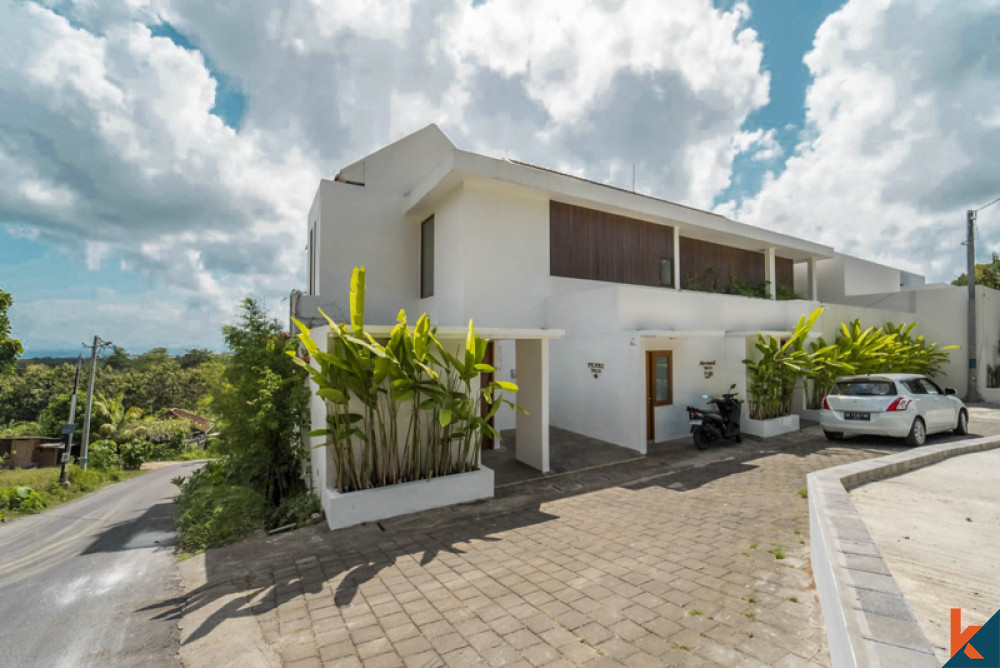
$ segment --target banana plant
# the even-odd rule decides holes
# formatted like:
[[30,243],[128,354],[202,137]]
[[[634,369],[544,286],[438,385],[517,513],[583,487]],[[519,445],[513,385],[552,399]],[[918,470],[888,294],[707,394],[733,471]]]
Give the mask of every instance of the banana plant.
[[[386,339],[381,342],[364,330],[366,276],[364,267],[357,267],[352,274],[350,296],[350,325],[335,322],[321,310],[330,327],[326,350],[320,349],[308,327],[296,320],[299,334],[296,338],[309,359],[300,356],[294,346],[287,351],[308,372],[327,408],[327,427],[311,432],[311,436],[326,435],[326,446],[331,449],[336,469],[335,487],[342,492],[375,487],[473,470],[479,467],[479,444],[483,435],[499,436],[489,422],[503,403],[520,408],[503,397],[503,392],[517,392],[517,385],[496,380],[474,391],[472,382],[483,373],[492,373],[493,367],[483,363],[487,342],[476,334],[471,319],[463,350],[455,356],[438,338],[427,314],[422,314],[411,328],[403,311],[398,311],[397,322]],[[485,416],[480,414],[480,396],[491,405]],[[401,406],[410,409],[405,419]]]

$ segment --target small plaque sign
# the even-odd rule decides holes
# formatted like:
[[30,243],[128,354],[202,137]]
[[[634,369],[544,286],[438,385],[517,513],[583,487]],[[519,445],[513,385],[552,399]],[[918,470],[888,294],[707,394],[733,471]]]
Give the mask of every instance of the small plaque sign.
[[604,363],[588,362],[587,365],[589,370],[593,375],[596,380],[604,370]]
[[75,425],[72,423],[65,423],[63,426],[61,431],[62,435],[69,435],[74,433],[75,429]]

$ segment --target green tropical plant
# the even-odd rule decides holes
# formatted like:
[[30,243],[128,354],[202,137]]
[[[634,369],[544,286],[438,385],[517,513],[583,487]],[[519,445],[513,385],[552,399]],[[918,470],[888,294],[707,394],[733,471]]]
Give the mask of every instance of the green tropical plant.
[[107,471],[121,468],[121,460],[119,456],[117,445],[112,440],[99,440],[90,444],[88,448],[88,460],[90,465],[96,469],[102,471]]
[[819,307],[811,314],[800,318],[790,337],[783,343],[773,336],[765,337],[758,332],[755,347],[760,354],[759,360],[743,359],[747,368],[749,415],[750,419],[765,420],[790,414],[792,396],[797,380],[808,371],[810,363],[810,355],[804,348],[803,344],[813,325],[824,309]]
[[[494,368],[483,363],[487,342],[476,334],[471,319],[463,348],[452,351],[439,340],[427,314],[422,314],[413,327],[408,325],[405,312],[401,310],[387,339],[377,340],[364,330],[365,270],[361,266],[353,270],[350,298],[350,324],[336,323],[321,311],[330,326],[326,352],[319,347],[306,326],[296,320],[300,333],[298,337],[308,357],[299,359],[293,349],[288,351],[309,374],[327,408],[327,427],[310,435],[325,435],[336,467],[336,489],[346,492],[473,470],[479,467],[479,444],[483,435],[499,436],[489,422],[503,403],[515,406],[503,397],[503,391],[517,392],[516,384],[494,380],[485,387],[473,388],[474,381]],[[480,413],[480,397],[491,406],[485,416]]]
[[850,323],[842,323],[834,344],[828,344],[823,338],[811,343],[811,363],[806,375],[808,382],[807,408],[820,409],[823,397],[830,393],[837,376],[851,374],[892,373],[915,373],[927,375],[932,377],[940,373],[941,365],[949,358],[945,351],[959,348],[954,345],[940,347],[935,343],[928,343],[923,336],[913,337],[912,332],[917,323],[903,324],[888,323],[883,327],[873,326],[863,329],[858,318]]
[[142,422],[143,411],[136,406],[126,407],[124,400],[124,391],[110,397],[99,393],[94,400],[94,414],[101,423],[96,432],[103,438],[117,442],[126,442],[145,435],[145,426]]

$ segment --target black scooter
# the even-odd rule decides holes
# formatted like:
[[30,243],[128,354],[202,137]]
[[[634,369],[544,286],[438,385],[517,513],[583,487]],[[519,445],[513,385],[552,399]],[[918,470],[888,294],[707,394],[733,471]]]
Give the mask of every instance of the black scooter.
[[733,440],[737,443],[741,443],[740,426],[740,416],[742,399],[738,398],[734,383],[730,388],[730,392],[723,394],[719,397],[712,397],[708,395],[702,395],[709,403],[717,405],[718,411],[701,409],[688,406],[692,437],[697,449],[704,450],[717,441],[726,440]]

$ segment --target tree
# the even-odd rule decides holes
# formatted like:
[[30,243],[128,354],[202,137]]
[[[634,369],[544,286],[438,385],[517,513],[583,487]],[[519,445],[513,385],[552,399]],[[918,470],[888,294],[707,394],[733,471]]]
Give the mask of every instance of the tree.
[[[977,285],[981,285],[995,289],[1000,290],[1000,256],[994,251],[990,263],[975,265],[975,280]],[[967,273],[963,273],[951,283],[957,286],[968,286],[968,278]]]
[[0,375],[9,374],[13,369],[14,363],[23,352],[23,346],[19,340],[10,337],[11,324],[7,311],[13,304],[13,296],[0,288]]
[[97,396],[94,403],[94,414],[100,424],[96,431],[103,438],[122,443],[144,436],[144,428],[141,422],[142,410],[134,406],[127,408],[123,400],[124,392],[112,397],[101,395]]
[[188,350],[185,354],[177,358],[180,367],[185,370],[197,367],[213,360],[214,355],[210,350],[204,349],[194,348]]
[[301,425],[305,424],[309,395],[304,373],[284,351],[287,340],[277,321],[269,317],[258,302],[248,296],[241,304],[243,311],[237,324],[223,327],[224,338],[233,355],[223,374],[224,388],[212,403],[221,420],[222,449],[231,457],[237,475],[262,494],[272,506],[278,507],[283,499],[303,492]]

